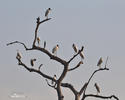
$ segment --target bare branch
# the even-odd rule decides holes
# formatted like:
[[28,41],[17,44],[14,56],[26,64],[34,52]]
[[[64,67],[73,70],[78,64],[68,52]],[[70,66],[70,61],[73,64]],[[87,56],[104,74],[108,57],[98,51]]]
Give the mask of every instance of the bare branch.
[[17,41],[13,41],[15,42],[11,42],[7,44],[7,46],[17,43],[23,45],[26,50],[32,50],[32,48],[27,48],[25,44],[21,42]]
[[73,68],[67,70],[70,71],[77,69],[76,68],[80,67],[81,64],[83,64],[83,61],[81,61]]
[[53,85],[49,84],[48,80],[46,78],[46,81],[48,85],[49,86],[55,89],[57,88],[55,87],[56,85],[56,83]]
[[34,46],[31,48],[27,48],[25,44],[21,42],[17,41],[13,41],[15,42],[8,43],[7,46],[17,43],[23,45],[26,51],[27,50],[38,50],[48,55],[50,58],[51,59],[55,60],[59,62],[64,65],[68,64],[67,63],[66,61],[52,54],[47,50],[45,48],[41,48],[36,46]]
[[67,83],[61,83],[61,86],[64,87],[68,88],[75,94],[79,93],[77,91],[71,84]]
[[86,88],[88,84],[89,83],[85,83],[79,92],[79,95],[81,95]]
[[34,72],[37,73],[45,78],[49,79],[50,80],[51,80],[56,81],[52,79],[54,78],[50,76],[45,74],[39,70],[32,68],[27,67],[21,60],[22,59],[16,59],[18,60],[18,64],[22,66],[30,72]]
[[44,64],[40,64],[38,68],[39,71],[43,65]]
[[[110,99],[115,98],[113,99],[119,100],[119,98],[114,95],[108,96],[103,96],[99,95],[87,94],[89,95],[85,95],[85,97],[94,97],[104,99]],[[84,99],[83,98],[83,100],[84,100]]]
[[33,43],[33,48],[35,46],[37,35],[38,29],[40,24],[41,24],[51,19],[52,18],[43,19],[45,20],[40,21],[40,20],[39,16],[37,19],[37,23],[35,31],[35,37]]
[[80,52],[82,52],[84,47],[82,46],[81,50],[79,50],[77,54],[76,54],[71,58],[70,59],[68,62],[69,64],[78,54],[79,56]]
[[35,46],[34,45],[33,50],[38,50],[46,54],[50,57],[50,59],[56,60],[56,61],[61,63],[62,65],[66,66],[68,63],[64,60],[52,54],[47,50],[44,48],[39,47]]
[[90,82],[95,73],[100,71],[109,70],[108,68],[101,68],[99,69],[94,71],[88,81],[87,84],[86,88],[84,90],[84,95],[82,96],[84,96],[88,85],[89,85]]

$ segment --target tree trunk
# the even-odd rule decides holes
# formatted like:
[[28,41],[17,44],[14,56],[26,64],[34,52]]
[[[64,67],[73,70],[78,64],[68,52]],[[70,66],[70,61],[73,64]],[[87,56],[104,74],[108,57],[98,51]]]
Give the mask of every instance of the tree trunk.
[[76,94],[78,95],[75,95],[75,100],[80,100],[80,95]]

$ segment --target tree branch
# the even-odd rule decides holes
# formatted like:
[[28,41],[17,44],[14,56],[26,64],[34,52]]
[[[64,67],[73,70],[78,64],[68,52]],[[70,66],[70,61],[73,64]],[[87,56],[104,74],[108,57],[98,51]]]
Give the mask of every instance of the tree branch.
[[48,80],[46,78],[46,81],[48,85],[49,86],[55,89],[58,89],[54,86],[56,86],[56,82],[54,85],[49,84]]
[[21,42],[17,41],[13,41],[15,42],[11,42],[7,44],[7,46],[17,43],[23,45],[26,50],[32,50],[32,48],[27,48],[25,44]]
[[74,85],[72,85],[68,83],[61,83],[61,86],[64,87],[68,88],[75,94],[79,93],[77,91],[73,86]]
[[84,63],[81,61],[73,68],[67,70],[70,71],[74,70],[79,67],[80,67],[81,63],[82,64]]
[[87,94],[89,95],[85,95],[85,97],[92,97],[104,99],[110,99],[115,98],[113,99],[119,100],[119,98],[114,95],[108,96],[103,96],[99,95]]
[[70,59],[68,62],[69,63],[79,54],[81,53],[79,52],[82,52],[84,47],[82,46],[81,50],[79,50],[77,54],[76,54],[71,58]]
[[[83,99],[84,98],[87,87],[89,84],[91,80],[95,73],[100,72],[98,71],[110,70],[107,68],[101,68],[99,69],[94,71],[88,81],[87,84],[86,88],[84,90]],[[80,89],[82,90],[82,88]],[[83,92],[83,91],[82,91],[82,92]]]
[[66,61],[52,54],[47,50],[45,48],[37,47],[39,46],[34,46],[31,48],[27,48],[25,44],[21,42],[17,41],[13,41],[15,42],[11,42],[7,44],[7,46],[17,43],[23,45],[26,51],[27,50],[38,50],[48,55],[50,58],[51,59],[55,60],[59,62],[63,65],[66,65],[68,63]]
[[43,77],[56,82],[56,80],[52,79],[54,78],[50,76],[45,74],[39,70],[32,68],[27,67],[21,60],[22,59],[16,59],[18,60],[18,64],[22,66],[30,72],[35,72],[42,76],[43,76]]
[[44,48],[39,47],[35,46],[34,48],[33,46],[33,50],[38,50],[46,54],[50,57],[50,59],[56,60],[56,61],[61,63],[62,65],[66,66],[67,64],[68,63],[64,60],[52,54],[47,50]]
[[37,23],[35,31],[35,37],[33,43],[33,48],[35,46],[37,35],[38,29],[40,25],[41,24],[51,19],[52,18],[43,19],[45,20],[40,21],[40,20],[39,16],[37,19]]
[[86,88],[88,83],[85,83],[81,89],[80,88],[79,95],[81,95]]

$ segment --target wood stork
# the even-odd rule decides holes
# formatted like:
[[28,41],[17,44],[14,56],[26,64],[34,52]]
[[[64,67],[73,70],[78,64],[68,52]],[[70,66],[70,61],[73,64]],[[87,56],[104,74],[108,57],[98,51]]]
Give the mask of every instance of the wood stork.
[[54,84],[54,81],[53,80],[57,80],[55,79],[57,78],[55,74],[53,77],[53,79],[51,84]]
[[59,48],[59,47],[58,43],[52,50],[52,53],[55,54]]
[[45,16],[48,20],[48,15],[51,10],[51,8],[48,8],[45,13]]
[[100,94],[100,89],[98,85],[97,84],[96,82],[95,85],[94,85],[97,91],[97,96],[98,94],[99,92]]
[[17,54],[16,58],[19,59],[23,58],[22,57],[19,51],[20,50],[17,50]]
[[31,59],[30,62],[31,66],[34,66],[34,61],[36,61],[36,59]]
[[102,62],[103,63],[102,57],[100,57],[99,62],[98,60],[97,67],[98,65],[100,69],[101,67]]
[[46,47],[46,41],[44,41],[44,50]]
[[80,53],[81,59],[84,59],[84,55],[82,50]]
[[77,52],[78,50],[75,44],[73,44],[72,47],[77,54]]
[[39,46],[40,44],[40,37],[37,37],[37,42]]

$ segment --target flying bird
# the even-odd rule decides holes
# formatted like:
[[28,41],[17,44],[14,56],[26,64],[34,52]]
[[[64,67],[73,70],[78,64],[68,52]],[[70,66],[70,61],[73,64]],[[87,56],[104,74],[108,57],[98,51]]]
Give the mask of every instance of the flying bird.
[[46,41],[44,41],[44,50],[46,47]]
[[102,57],[101,57],[98,62],[97,65],[97,67],[98,65],[100,69],[101,67],[102,62],[103,63]]
[[22,57],[19,51],[20,50],[17,50],[17,54],[16,58],[20,60]]
[[77,52],[78,50],[75,44],[73,44],[72,47],[77,54]]
[[40,44],[40,37],[37,37],[37,40],[39,46]]
[[34,66],[34,61],[36,61],[36,59],[32,59],[30,60],[31,66]]
[[99,92],[100,94],[100,89],[98,85],[97,84],[96,82],[95,85],[94,85],[97,91],[97,96],[98,94]]
[[81,59],[84,59],[84,55],[82,50],[80,53]]
[[48,15],[51,10],[51,8],[48,8],[45,13],[45,16],[48,20]]
[[56,76],[56,75],[53,76],[52,84],[54,84],[54,79],[55,81],[57,77]]
[[53,52],[55,54],[59,48],[59,47],[58,43],[52,50],[52,54]]

